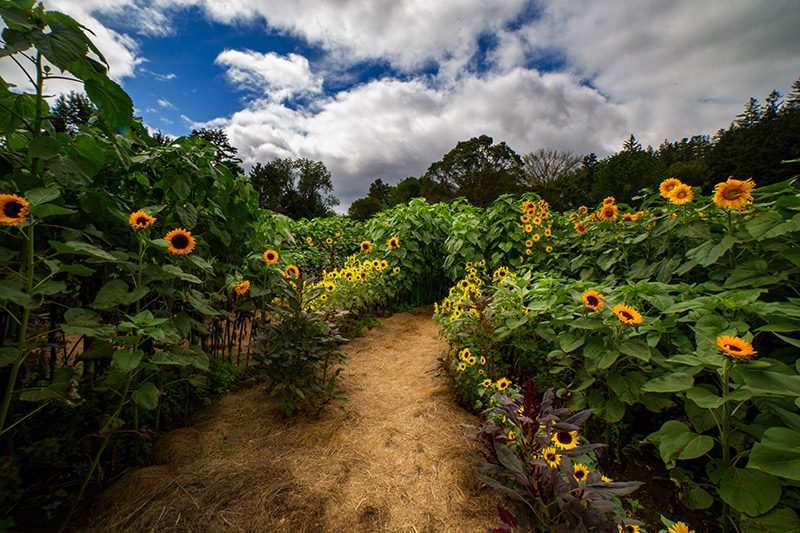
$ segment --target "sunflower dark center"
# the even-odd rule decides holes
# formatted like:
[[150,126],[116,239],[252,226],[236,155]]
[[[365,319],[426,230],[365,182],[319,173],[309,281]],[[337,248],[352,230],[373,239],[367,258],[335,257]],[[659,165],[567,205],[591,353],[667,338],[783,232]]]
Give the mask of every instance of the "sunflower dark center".
[[172,237],[171,242],[173,247],[177,249],[183,249],[189,247],[189,240],[187,236],[182,234],[179,234]]
[[734,187],[723,190],[722,195],[726,200],[734,200],[738,198],[743,192],[739,189]]
[[548,461],[554,461],[555,459],[555,453],[549,452],[545,456]]
[[3,208],[3,212],[6,217],[11,218],[18,218],[20,214],[24,207],[24,205],[19,202],[15,201],[9,201]]
[[586,297],[586,298],[588,305],[593,307],[598,305],[599,301],[597,297],[592,295],[590,295]]
[[148,223],[148,219],[145,217],[140,217],[136,219],[136,224],[142,225],[146,225]]
[[570,433],[568,432],[556,432],[556,437],[559,443],[564,444],[570,444],[572,441],[572,437]]
[[268,253],[267,255],[267,259],[271,261],[273,261],[275,259],[275,255],[272,253]]
[[575,470],[575,477],[578,479],[582,479],[584,476],[585,478],[585,473],[581,470],[577,470],[576,472]]
[[632,320],[634,318],[632,314],[628,313],[629,312],[622,310],[624,311],[620,311],[620,315],[624,318],[628,320]]
[[726,344],[728,345],[725,345],[728,350],[737,352],[742,351],[740,347],[730,344]]

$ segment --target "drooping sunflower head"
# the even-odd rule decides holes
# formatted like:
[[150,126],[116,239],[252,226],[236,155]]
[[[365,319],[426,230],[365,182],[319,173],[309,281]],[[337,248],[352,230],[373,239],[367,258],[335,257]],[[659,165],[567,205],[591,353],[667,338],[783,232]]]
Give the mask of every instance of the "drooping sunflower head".
[[578,444],[578,435],[577,431],[566,431],[562,430],[554,432],[551,438],[552,443],[559,449],[564,450],[570,450],[576,448]]
[[17,226],[23,224],[28,215],[29,202],[22,198],[16,195],[4,194],[0,194],[0,225],[11,226]]
[[686,523],[680,521],[673,524],[673,525],[668,528],[668,533],[695,533],[695,531],[690,529]]
[[573,466],[573,476],[576,481],[580,482],[585,481],[589,473],[589,471],[587,467],[579,463],[575,463]]
[[600,293],[594,290],[590,290],[585,292],[582,296],[582,300],[585,306],[591,310],[596,311],[602,308],[604,304],[603,302],[604,296]]
[[275,250],[269,249],[264,252],[262,258],[263,256],[264,261],[270,264],[273,264],[279,260],[279,254]]
[[750,179],[742,181],[731,177],[725,182],[721,182],[716,185],[714,189],[715,192],[713,200],[716,205],[728,209],[740,209],[754,200],[751,192],[755,187],[755,183]]
[[360,249],[366,253],[368,253],[372,251],[372,244],[368,241],[365,240],[360,243]]
[[400,247],[399,237],[394,236],[389,239],[387,244],[389,249],[396,249]]
[[621,322],[628,324],[638,324],[642,323],[643,319],[642,315],[637,310],[632,307],[621,304],[617,304],[612,309]]
[[148,227],[153,224],[156,220],[156,218],[151,216],[140,210],[132,213],[129,218],[129,223],[133,229],[144,229]]
[[286,266],[284,270],[284,274],[286,278],[293,279],[298,279],[300,276],[300,272],[298,267],[293,264],[289,264],[291,265]]
[[676,187],[683,184],[679,179],[675,178],[668,178],[661,182],[659,186],[660,195],[664,198],[668,198],[672,190]]
[[167,248],[170,253],[177,255],[188,255],[195,247],[196,243],[194,238],[188,230],[177,228],[169,232],[165,237],[168,242]]
[[496,382],[496,386],[498,390],[499,391],[503,391],[507,389],[511,384],[510,380],[506,379],[508,378],[503,377]]
[[587,227],[583,224],[581,222],[577,222],[574,224],[574,228],[578,234],[582,234],[586,232],[587,231]]
[[617,218],[619,211],[618,207],[613,203],[607,203],[602,207],[598,213],[598,217],[603,220],[608,221],[613,221]]
[[716,343],[719,348],[729,356],[737,358],[743,358],[752,356],[757,354],[750,343],[738,337],[728,336],[720,336],[716,338]]
[[241,282],[235,286],[235,292],[240,295],[242,295],[246,294],[249,290],[250,286],[250,280],[246,280]]
[[556,448],[551,446],[546,448],[542,452],[542,456],[543,458],[551,468],[557,468],[561,461],[561,455],[557,453]]
[[672,188],[672,189],[668,196],[671,203],[678,205],[683,205],[688,203],[693,200],[693,192],[692,188],[688,185],[682,183]]

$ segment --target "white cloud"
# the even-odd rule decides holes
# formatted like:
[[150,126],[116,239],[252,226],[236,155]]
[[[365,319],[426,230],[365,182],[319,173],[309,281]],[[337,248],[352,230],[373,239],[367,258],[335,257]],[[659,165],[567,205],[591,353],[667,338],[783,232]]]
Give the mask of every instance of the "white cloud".
[[421,175],[433,161],[438,160],[458,142],[484,133],[494,137],[496,142],[504,140],[521,154],[545,145],[582,152],[611,150],[615,147],[600,140],[621,138],[629,127],[619,106],[610,103],[597,92],[581,85],[574,77],[563,74],[540,74],[532,70],[516,69],[500,75],[466,76],[446,87],[434,87],[421,78],[404,81],[386,79],[374,81],[317,101],[312,109],[291,109],[272,100],[263,99],[223,120],[196,126],[223,127],[247,165],[282,157],[304,157],[323,161],[334,176],[335,192],[345,207],[354,199],[365,195],[367,183],[378,176],[393,183],[409,175]]
[[175,105],[171,102],[165,98],[161,98],[157,100],[157,103],[160,107],[170,109],[177,109]]
[[229,80],[239,88],[265,93],[271,98],[278,101],[303,93],[319,93],[322,88],[322,78],[311,73],[309,62],[305,57],[292,53],[285,57],[273,52],[263,53],[247,50],[225,50],[217,56],[215,63],[227,68],[226,74]]

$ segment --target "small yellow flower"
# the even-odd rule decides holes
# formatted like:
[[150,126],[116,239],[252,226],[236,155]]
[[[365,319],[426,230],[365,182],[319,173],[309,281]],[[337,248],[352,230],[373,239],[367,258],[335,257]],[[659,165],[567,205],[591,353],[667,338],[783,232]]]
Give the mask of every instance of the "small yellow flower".
[[485,388],[491,387],[492,385],[492,380],[488,378],[484,380],[483,379],[482,386]]
[[575,480],[579,482],[584,481],[587,477],[589,473],[588,468],[583,465],[579,463],[575,463],[573,466],[573,476]]
[[22,224],[28,216],[29,202],[22,198],[16,195],[4,194],[0,194],[0,225],[11,226],[17,226]]
[[263,256],[264,261],[270,264],[273,264],[278,261],[279,255],[277,251],[271,249],[264,252],[262,258]]
[[365,240],[360,243],[360,249],[366,253],[368,253],[372,251],[372,244],[368,241]]
[[236,285],[235,290],[235,291],[238,295],[242,295],[246,294],[249,290],[250,286],[250,282],[249,280],[245,280]]
[[307,236],[306,239],[305,239],[308,244],[312,244],[313,242],[313,238],[311,236]]
[[496,382],[496,386],[498,390],[499,391],[503,391],[507,389],[510,386],[511,382],[507,378],[503,377]]
[[156,220],[156,218],[149,215],[142,211],[136,211],[131,214],[129,218],[129,224],[135,229],[144,229],[148,227],[153,224]]

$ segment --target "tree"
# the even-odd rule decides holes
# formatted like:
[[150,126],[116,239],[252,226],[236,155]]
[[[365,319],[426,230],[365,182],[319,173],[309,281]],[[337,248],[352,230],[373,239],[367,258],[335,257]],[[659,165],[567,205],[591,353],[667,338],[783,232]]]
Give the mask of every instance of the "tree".
[[736,116],[736,125],[739,127],[751,127],[760,121],[763,115],[763,109],[757,99],[751,97],[745,107],[745,109],[742,114]]
[[230,144],[227,134],[221,129],[207,129],[203,128],[201,129],[192,130],[191,136],[203,139],[212,144],[216,149],[216,154],[215,159],[218,164],[223,164],[229,168],[235,174],[245,174],[241,165],[242,160],[236,156],[238,150]]
[[523,156],[523,178],[526,185],[535,191],[544,190],[549,184],[559,181],[579,168],[582,160],[572,152],[540,148]]
[[255,164],[250,172],[249,178],[255,190],[260,193],[260,207],[285,214],[295,219],[327,216],[332,213],[331,208],[340,202],[332,195],[333,189],[330,173],[323,163],[306,159],[293,159],[287,158],[272,161],[266,164]]
[[421,191],[420,180],[415,177],[407,177],[394,186],[390,195],[386,203],[390,206],[408,203],[411,199],[416,198],[421,196]]
[[386,203],[390,196],[394,187],[389,184],[384,182],[379,177],[370,184],[368,196],[379,200],[382,203]]
[[368,197],[355,200],[348,209],[348,216],[356,220],[362,221],[370,218],[379,212],[384,208],[384,204],[377,198],[373,196],[368,196]]
[[793,82],[790,92],[787,96],[787,98],[781,110],[784,112],[795,109],[800,109],[800,78],[799,78]]
[[70,91],[67,95],[61,94],[56,100],[51,110],[54,125],[57,131],[78,131],[80,126],[88,124],[91,117],[98,110],[85,94],[75,91]]
[[631,133],[630,137],[624,142],[623,147],[623,151],[631,152],[635,152],[642,151],[641,144],[636,140],[635,136]]
[[659,159],[641,150],[637,151],[624,150],[599,162],[594,172],[594,177],[592,189],[592,203],[599,203],[605,196],[613,196],[620,202],[630,202],[633,197],[639,194],[640,190],[645,187],[655,187],[666,178],[667,168]]
[[518,192],[522,181],[522,159],[504,141],[493,145],[493,139],[485,134],[459,143],[439,161],[431,164],[423,177],[429,179],[432,185],[426,192],[432,196],[432,201],[453,199],[458,196],[463,196],[474,205],[487,208],[500,194]]

